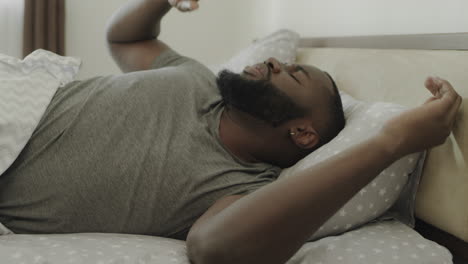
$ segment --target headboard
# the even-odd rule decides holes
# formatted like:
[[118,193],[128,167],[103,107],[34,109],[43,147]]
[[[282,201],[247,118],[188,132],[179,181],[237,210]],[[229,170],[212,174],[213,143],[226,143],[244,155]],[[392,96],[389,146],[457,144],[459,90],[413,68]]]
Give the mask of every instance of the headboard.
[[468,33],[445,33],[441,34],[423,34],[401,35],[362,36],[334,37],[305,38],[301,39],[300,46],[305,47],[310,47],[349,48],[384,49],[407,49],[430,50],[468,50]]
[[423,103],[431,94],[423,87],[426,76],[437,76],[449,80],[464,99],[458,115],[456,126],[453,133],[445,144],[429,151],[416,200],[416,214],[418,218],[463,240],[468,242],[468,124],[467,120],[468,114],[467,100],[468,96],[468,33],[455,33],[453,34],[437,34],[415,35],[344,37],[322,38],[303,38],[301,42],[298,58],[299,63],[312,64],[330,73],[334,78],[339,88],[360,100],[375,101],[388,101],[402,104],[411,107]]

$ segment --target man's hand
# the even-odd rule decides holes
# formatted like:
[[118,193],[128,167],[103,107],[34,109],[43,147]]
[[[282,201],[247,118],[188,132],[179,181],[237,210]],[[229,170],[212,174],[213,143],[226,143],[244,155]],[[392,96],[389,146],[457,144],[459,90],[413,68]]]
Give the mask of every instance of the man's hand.
[[168,1],[171,6],[176,8],[180,11],[184,12],[193,11],[197,9],[198,9],[199,5],[198,4],[198,0],[168,0]]
[[384,136],[385,140],[388,144],[390,150],[398,156],[403,156],[407,154],[420,151],[431,148],[444,143],[446,139],[450,134],[455,122],[455,118],[461,103],[462,99],[457,93],[448,81],[435,77],[429,77],[425,82],[425,87],[434,95],[420,106],[405,112],[398,116],[388,121],[383,128],[380,135]]

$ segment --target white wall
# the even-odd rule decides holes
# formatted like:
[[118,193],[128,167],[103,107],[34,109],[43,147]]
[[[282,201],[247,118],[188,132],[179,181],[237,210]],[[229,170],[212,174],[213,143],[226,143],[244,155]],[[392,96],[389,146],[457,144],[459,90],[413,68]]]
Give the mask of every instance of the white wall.
[[[200,9],[192,13],[181,13],[176,10],[170,11],[163,21],[161,39],[181,53],[195,58],[206,64],[215,64],[223,62],[237,51],[252,41],[258,34],[265,35],[264,29],[267,28],[263,24],[254,22],[257,18],[254,11],[259,9],[255,6],[263,1],[243,0],[202,0]],[[105,44],[105,28],[107,21],[111,14],[128,0],[67,0],[67,6],[66,45],[67,55],[81,57],[84,63],[79,77],[84,78],[92,76],[119,72],[107,51]]]
[[[255,38],[281,28],[294,29],[303,36],[332,36],[398,34],[455,32],[468,32],[468,0],[462,0],[339,0],[200,0],[201,9],[192,13],[180,13],[175,10],[171,11],[163,22],[161,39],[183,54],[193,57],[207,64],[216,64],[224,61]],[[77,56],[83,58],[84,62],[80,77],[83,78],[92,76],[119,72],[107,52],[104,39],[106,21],[116,9],[128,0],[67,0],[67,52],[69,56]]]
[[278,0],[270,0],[274,7],[271,14],[274,18],[269,26],[269,30],[286,27],[295,29],[305,36],[332,36],[367,35],[400,34],[468,32],[468,1],[464,0],[345,0],[292,0],[288,1]]
[[24,2],[16,0],[0,0],[0,34],[1,38],[0,45],[0,53],[2,53],[19,58],[22,58],[22,54],[23,50],[22,48],[23,30],[23,16]]

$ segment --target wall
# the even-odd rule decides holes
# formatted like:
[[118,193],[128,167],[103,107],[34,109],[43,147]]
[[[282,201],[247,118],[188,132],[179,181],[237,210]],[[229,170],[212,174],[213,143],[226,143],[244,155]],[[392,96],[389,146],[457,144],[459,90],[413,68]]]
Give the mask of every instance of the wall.
[[[200,9],[192,13],[183,13],[173,10],[163,19],[161,39],[181,53],[195,58],[208,65],[221,63],[243,47],[249,44],[258,35],[265,35],[266,23],[255,23],[257,19],[254,12],[262,1],[244,0],[202,0]],[[113,12],[128,0],[67,0],[66,46],[68,56],[75,56],[83,58],[83,66],[79,78],[115,73],[119,72],[107,51],[105,43],[105,30],[107,21]]]
[[363,0],[293,0],[289,1],[277,0],[272,0],[273,8],[270,13],[274,18],[269,26],[269,30],[285,27],[293,28],[306,36],[332,36],[367,35],[400,34],[468,32],[468,0],[448,0],[444,1],[438,0]]
[[24,2],[16,0],[0,0],[0,34],[1,38],[0,45],[0,53],[2,53],[19,58],[22,58],[22,54],[23,52],[22,48],[23,28],[23,16]]
[[[216,64],[224,61],[255,38],[281,28],[292,28],[304,36],[332,36],[428,33],[455,32],[468,32],[468,17],[465,13],[468,9],[468,1],[464,0],[392,0],[278,0],[200,0],[201,9],[192,13],[180,13],[174,10],[163,21],[162,39],[183,54],[193,57],[206,64]],[[116,9],[128,0],[67,0],[67,55],[81,57],[85,61],[79,78],[119,72],[107,52],[104,39],[106,21]]]

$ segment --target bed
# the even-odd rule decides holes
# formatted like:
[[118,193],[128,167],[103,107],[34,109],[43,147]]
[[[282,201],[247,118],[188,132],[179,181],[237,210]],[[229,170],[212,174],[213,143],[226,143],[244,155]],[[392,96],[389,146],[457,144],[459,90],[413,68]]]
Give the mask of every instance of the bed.
[[[468,201],[468,157],[467,124],[466,117],[468,112],[466,99],[468,95],[467,83],[468,33],[455,33],[451,34],[435,34],[388,36],[319,38],[302,39],[302,46],[308,46],[299,53],[300,61],[312,62],[325,68],[337,76],[337,83],[356,98],[367,100],[380,100],[396,102],[408,106],[424,101],[425,91],[418,88],[426,75],[438,75],[450,80],[459,93],[464,98],[455,130],[445,144],[430,151],[426,161],[415,204],[415,210],[417,219],[416,230],[428,238],[434,240],[450,249],[457,260],[468,262],[468,209],[466,205]],[[359,82],[353,80],[353,76],[360,76]],[[307,48],[312,46],[317,48]]]
[[[462,106],[455,131],[445,144],[430,151],[420,169],[421,177],[415,201],[415,208],[417,219],[416,230],[394,217],[379,214],[365,223],[311,239],[289,260],[287,264],[329,263],[452,263],[452,257],[467,259],[468,223],[468,209],[465,205],[468,201],[468,175],[466,166],[468,146],[466,135],[467,125],[466,118],[467,110],[465,101]],[[294,55],[299,63],[313,64],[327,71],[334,77],[339,88],[356,99],[364,101],[386,101],[408,106],[421,103],[428,95],[421,87],[425,77],[429,74],[435,74],[450,80],[464,98],[468,97],[468,76],[465,72],[468,65],[468,51],[463,51],[463,44],[468,42],[467,34],[443,35],[393,36],[340,38],[306,38],[298,39],[299,50]],[[167,238],[125,234],[79,233],[81,234],[8,235],[0,236],[0,257],[1,263],[155,263],[187,263],[185,242]],[[239,59],[248,64],[249,53],[258,53],[262,40],[256,42],[257,48],[242,51],[226,64],[211,66],[215,72],[221,68],[240,68]],[[278,56],[288,55],[287,48],[278,48]],[[288,48],[296,50],[295,46],[285,43]],[[262,46],[261,51],[273,52]],[[276,45],[279,41],[269,38]],[[423,235],[436,241],[427,240]]]

